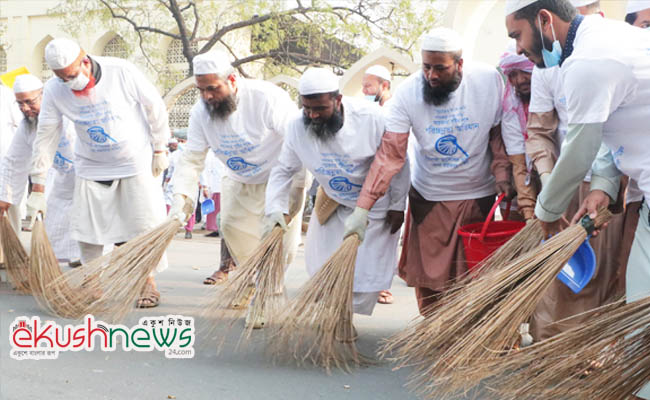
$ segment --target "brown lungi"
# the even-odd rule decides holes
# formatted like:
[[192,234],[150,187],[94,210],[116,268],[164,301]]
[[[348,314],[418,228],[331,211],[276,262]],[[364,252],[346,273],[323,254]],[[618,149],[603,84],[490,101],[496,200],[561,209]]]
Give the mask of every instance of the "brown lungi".
[[[623,227],[624,217],[623,213],[617,213],[610,221],[607,228],[594,238],[590,239],[590,243],[596,255],[596,270],[594,276],[588,285],[578,294],[573,293],[569,288],[556,278],[538,305],[530,321],[531,333],[535,341],[540,341],[546,339],[585,322],[584,318],[579,317],[573,318],[569,322],[553,323],[600,306],[612,301],[620,294],[619,285],[617,281],[621,260],[620,254],[623,247]],[[570,222],[590,190],[590,184],[583,181],[564,215]]]
[[406,249],[403,253],[399,265],[399,275],[410,286],[415,286],[420,312],[428,305],[435,303],[437,292],[441,292],[453,280],[461,276],[467,272],[467,268],[462,240],[457,231],[463,225],[484,221],[487,216],[491,207],[495,200],[495,196],[491,195],[480,199],[433,202],[425,199],[412,187],[409,194],[411,218],[410,228],[403,245]]

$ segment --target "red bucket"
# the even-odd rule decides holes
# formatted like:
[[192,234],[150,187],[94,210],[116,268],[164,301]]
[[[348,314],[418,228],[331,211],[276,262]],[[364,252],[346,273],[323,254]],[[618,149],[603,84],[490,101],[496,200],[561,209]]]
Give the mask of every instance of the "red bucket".
[[469,271],[473,270],[475,266],[495,251],[517,233],[525,226],[525,222],[515,221],[507,221],[509,215],[511,203],[508,202],[506,211],[504,217],[504,221],[493,221],[494,215],[499,204],[504,198],[506,194],[501,194],[493,206],[485,222],[470,224],[463,226],[458,230],[458,234],[462,237],[464,246],[467,264]]

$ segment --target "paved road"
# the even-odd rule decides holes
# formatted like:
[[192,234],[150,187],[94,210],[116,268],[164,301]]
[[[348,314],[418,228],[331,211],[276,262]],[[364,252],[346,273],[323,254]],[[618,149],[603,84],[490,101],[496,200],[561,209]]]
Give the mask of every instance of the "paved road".
[[[272,364],[264,354],[264,345],[258,342],[240,351],[234,351],[239,331],[232,331],[222,351],[217,355],[214,337],[199,333],[195,345],[195,358],[182,360],[167,360],[161,352],[125,352],[119,349],[114,352],[86,351],[61,353],[58,360],[16,361],[9,358],[8,327],[15,317],[38,315],[46,319],[53,319],[41,311],[31,297],[18,295],[5,283],[0,283],[0,398],[6,399],[188,399],[248,400],[303,399],[370,399],[374,400],[417,399],[404,387],[409,370],[392,371],[391,366],[385,363],[360,369],[351,374],[334,371],[331,376],[316,368]],[[135,310],[124,323],[128,326],[135,324],[140,317],[173,314],[195,316],[198,330],[206,327],[207,321],[199,317],[203,303],[212,288],[203,286],[202,279],[213,271],[219,259],[219,239],[205,238],[198,231],[192,240],[185,240],[180,233],[169,248],[170,268],[158,276],[159,288],[162,294],[162,306],[152,310]],[[377,305],[373,317],[355,316],[355,324],[360,334],[358,345],[364,354],[374,354],[379,341],[403,329],[417,313],[413,290],[396,277],[392,291],[397,301],[392,305]],[[299,256],[287,273],[287,293],[291,297],[307,279],[302,249]],[[28,234],[22,233],[26,244],[29,240]]]

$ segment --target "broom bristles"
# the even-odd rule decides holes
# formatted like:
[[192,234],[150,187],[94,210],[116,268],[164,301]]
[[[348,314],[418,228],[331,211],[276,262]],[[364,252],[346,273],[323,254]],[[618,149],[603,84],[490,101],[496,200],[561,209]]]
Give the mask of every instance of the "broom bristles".
[[50,313],[67,318],[75,318],[79,312],[86,299],[83,290],[73,290],[65,280],[59,279],[63,276],[56,257],[47,236],[44,224],[41,218],[37,217],[32,230],[29,282],[33,295],[39,305]]
[[[271,318],[278,313],[285,300],[284,293],[284,270],[285,264],[283,248],[284,230],[278,226],[273,229],[262,241],[249,258],[230,274],[229,280],[220,288],[212,294],[202,316],[215,322],[210,326],[209,333],[213,332],[229,318],[228,330],[247,312],[250,312],[251,323],[244,330],[240,337],[238,345],[250,339],[255,321],[259,318]],[[250,311],[245,307],[231,309],[231,304],[239,299],[244,298],[251,289],[252,284],[256,286],[253,303],[249,307]],[[226,339],[226,335],[222,335],[218,345],[219,351]]]
[[359,354],[356,347],[352,322],[353,310],[353,292],[354,272],[358,248],[361,243],[357,235],[351,235],[345,239],[340,247],[326,262],[315,275],[304,284],[296,298],[290,301],[283,313],[276,320],[275,337],[270,350],[275,359],[291,357],[300,364],[309,361],[326,369],[328,373],[334,367],[350,372],[352,367],[368,361]]
[[[476,273],[468,273],[465,278],[454,284],[446,291],[433,309],[426,313],[424,319],[412,323],[408,328],[389,339],[379,351],[380,358],[386,357],[391,354],[391,361],[397,363],[397,368],[424,362],[450,344],[459,332],[470,330],[484,312],[490,307],[490,303],[486,300],[489,296],[486,288],[493,288],[501,279],[498,271],[520,255],[524,254],[540,245],[543,235],[540,220],[528,220],[525,227],[488,257],[480,262],[475,269]],[[470,303],[467,299],[474,299]]]
[[5,258],[5,264],[8,278],[17,290],[24,294],[30,294],[29,281],[29,258],[23,246],[11,225],[8,217],[5,214],[0,220],[0,238]]
[[[483,379],[486,371],[479,367],[500,356],[502,350],[512,348],[517,342],[519,325],[530,317],[538,302],[564,265],[586,238],[587,234],[581,225],[574,225],[544,243],[540,249],[526,253],[472,285],[472,290],[459,291],[460,299],[456,305],[455,314],[446,314],[449,319],[432,321],[434,332],[442,326],[446,335],[439,349],[433,348],[429,343],[423,344],[423,336],[414,346],[404,345],[401,352],[415,352],[423,356],[410,356],[409,360],[416,360],[416,371],[409,382],[420,394],[432,396],[442,394],[457,395],[474,386]],[[596,220],[596,226],[602,225],[612,214],[602,209]],[[432,334],[431,327],[414,333],[420,335],[424,332]]]
[[111,252],[87,263],[79,268],[70,271],[54,281],[52,285],[63,285],[68,281],[68,287],[75,287],[75,290],[83,289],[88,298],[81,300],[69,310],[65,308],[65,313],[72,315],[72,318],[80,318],[87,314],[102,315],[105,320],[113,322],[122,320],[134,307],[135,302],[141,294],[146,284],[146,280],[158,265],[181,224],[173,218],[169,220],[116,248]]

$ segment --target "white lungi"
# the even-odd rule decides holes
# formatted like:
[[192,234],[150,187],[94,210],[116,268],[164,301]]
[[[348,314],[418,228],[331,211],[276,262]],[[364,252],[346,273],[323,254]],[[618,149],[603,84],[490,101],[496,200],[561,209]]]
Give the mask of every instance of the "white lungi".
[[[220,227],[223,237],[234,260],[239,265],[245,262],[259,245],[262,239],[265,202],[266,183],[258,184],[247,184],[236,181],[229,177],[225,176],[222,181]],[[288,266],[295,257],[300,240],[302,223],[302,207],[290,223],[284,237],[283,246]]]
[[[110,186],[93,181],[84,179],[77,176],[74,191],[73,206],[74,214],[71,219],[73,239],[87,244],[103,246],[127,241],[160,225],[166,219],[166,211],[162,189],[157,180],[148,171],[135,176],[114,180]],[[165,255],[155,271],[160,272],[168,266]]]
[[[626,290],[627,302],[636,300],[650,296],[650,225],[648,220],[648,216],[650,212],[649,208],[648,199],[646,199],[640,211],[640,216],[628,262],[626,276]],[[650,383],[647,383],[636,395],[645,399],[650,399]]]
[[67,173],[57,171],[51,168],[50,172],[53,176],[52,184],[45,187],[51,187],[47,196],[47,210],[45,216],[44,223],[47,235],[53,250],[58,260],[76,260],[80,258],[80,249],[77,241],[72,238],[71,233],[71,223],[73,211],[73,200],[75,181],[75,177],[74,170]]
[[[355,308],[354,312],[362,314],[370,315],[376,303],[379,292],[390,288],[397,263],[397,251],[400,232],[390,234],[390,225],[387,225],[384,218],[376,219],[370,218],[365,237],[358,250],[355,268],[353,292]],[[344,221],[352,212],[351,208],[339,206],[326,223],[322,226],[316,218],[311,218],[307,234],[305,246],[305,260],[308,273],[312,276],[317,273],[325,263],[343,243]]]

